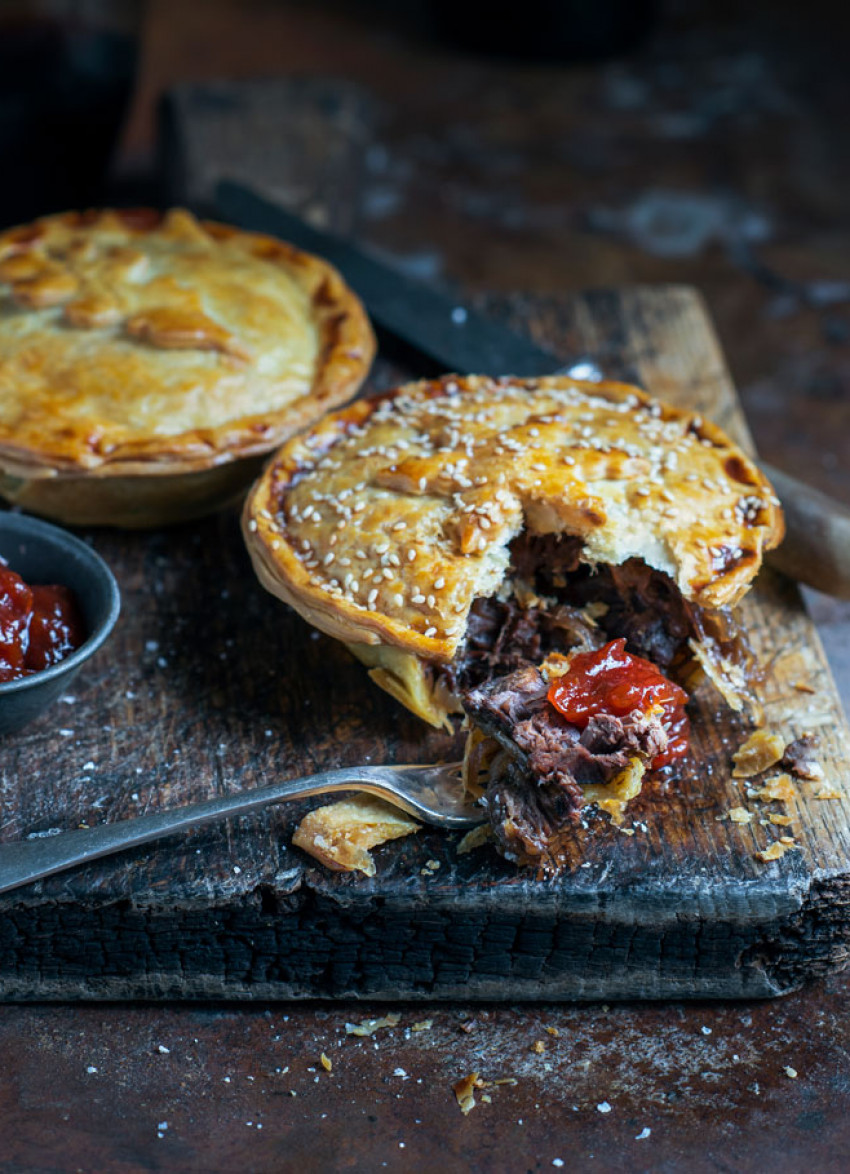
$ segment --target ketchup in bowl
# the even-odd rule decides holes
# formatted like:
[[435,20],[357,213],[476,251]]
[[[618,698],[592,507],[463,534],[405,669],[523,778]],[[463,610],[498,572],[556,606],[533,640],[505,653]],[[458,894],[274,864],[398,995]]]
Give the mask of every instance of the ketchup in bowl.
[[661,719],[668,735],[667,749],[652,760],[651,767],[657,769],[687,754],[689,738],[689,723],[683,707],[687,700],[686,692],[662,675],[653,663],[625,651],[625,639],[619,638],[594,651],[575,654],[571,659],[568,673],[554,681],[548,692],[548,701],[572,724],[583,730],[593,715],[606,714],[622,717],[636,709],[646,712],[651,709],[661,709]]
[[0,684],[31,675],[58,663],[84,643],[86,634],[80,610],[71,590],[61,585],[29,585],[0,558]]

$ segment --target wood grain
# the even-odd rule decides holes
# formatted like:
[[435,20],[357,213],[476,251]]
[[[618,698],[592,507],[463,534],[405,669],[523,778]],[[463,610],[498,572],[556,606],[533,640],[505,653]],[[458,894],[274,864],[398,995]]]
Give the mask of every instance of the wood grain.
[[[731,807],[746,804],[746,785],[730,778],[730,755],[751,727],[704,690],[695,700],[694,752],[674,781],[652,781],[629,809],[626,836],[601,817],[574,837],[574,872],[555,882],[535,881],[485,848],[458,858],[455,837],[431,831],[377,850],[378,876],[330,875],[288,844],[302,809],[285,808],[186,835],[37,884],[0,899],[0,995],[5,999],[164,997],[286,998],[321,997],[567,999],[778,994],[846,963],[849,932],[850,808],[847,799],[817,801],[814,784],[798,784],[791,829],[764,826],[765,805],[754,803],[755,821],[742,827],[724,818]],[[234,511],[198,524],[145,535],[98,532],[87,536],[115,569],[125,606],[117,631],[65,700],[21,734],[6,739],[0,773],[0,824],[4,841],[107,820],[253,786],[276,776],[365,761],[427,761],[453,753],[451,739],[426,729],[368,681],[358,663],[261,590],[250,571]],[[741,412],[698,296],[686,288],[599,291],[572,299],[503,299],[487,304],[491,312],[529,328],[564,355],[590,351],[610,375],[633,378],[658,396],[698,408],[748,444]],[[815,631],[791,583],[765,572],[743,607],[747,629],[767,670],[762,695],[769,726],[789,738],[814,728],[830,785],[847,783],[848,733]],[[776,863],[760,864],[754,853],[789,829],[802,846]],[[806,695],[793,687],[802,680],[817,691]]]

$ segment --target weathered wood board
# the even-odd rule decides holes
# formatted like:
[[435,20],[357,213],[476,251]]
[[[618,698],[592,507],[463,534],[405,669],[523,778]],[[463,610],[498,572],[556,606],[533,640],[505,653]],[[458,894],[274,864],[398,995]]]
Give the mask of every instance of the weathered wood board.
[[[583,999],[764,996],[778,994],[845,964],[850,936],[850,799],[816,800],[812,784],[798,783],[796,802],[782,809],[746,800],[746,785],[730,779],[730,755],[750,728],[705,688],[696,701],[694,752],[675,781],[650,783],[629,809],[623,834],[602,817],[576,836],[576,870],[556,881],[539,881],[503,862],[490,847],[457,857],[458,836],[432,831],[377,849],[378,876],[331,875],[288,844],[303,805],[210,827],[77,870],[0,897],[0,999],[379,997],[405,999]],[[367,680],[362,666],[260,589],[250,570],[233,511],[201,523],[148,534],[100,531],[86,536],[115,569],[123,594],[123,615],[112,638],[57,706],[20,734],[4,738],[0,768],[2,841],[115,819],[261,784],[272,777],[367,761],[426,761],[451,753],[451,739],[425,728]],[[745,428],[723,360],[697,295],[682,287],[593,293],[571,299],[503,299],[488,308],[530,329],[565,356],[590,351],[610,375],[629,378],[670,401],[698,408],[746,443]],[[746,626],[767,669],[762,695],[770,728],[790,736],[816,729],[829,783],[842,790],[848,783],[848,732],[815,630],[791,584],[765,572],[744,606]],[[754,853],[789,829],[802,846],[776,863],[759,863]],[[723,815],[742,803],[758,813],[748,826],[732,824]],[[791,829],[763,825],[768,809],[793,815]],[[399,374],[378,364],[377,382]]]

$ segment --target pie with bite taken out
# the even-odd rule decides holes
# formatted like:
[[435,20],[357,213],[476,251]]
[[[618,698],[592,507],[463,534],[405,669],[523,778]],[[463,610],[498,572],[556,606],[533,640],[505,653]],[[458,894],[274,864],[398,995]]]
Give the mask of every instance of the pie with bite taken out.
[[559,834],[592,802],[614,814],[639,791],[646,770],[670,769],[687,750],[687,694],[706,675],[734,709],[747,703],[751,658],[732,611],[784,529],[780,507],[769,484],[753,462],[716,427],[695,414],[659,404],[632,386],[551,378],[448,377],[409,385],[334,413],[284,445],[249,494],[242,519],[246,542],[261,583],[322,631],[345,642],[379,685],[428,723],[451,730],[453,714],[464,714],[467,727],[466,786],[481,792],[499,847],[509,858],[553,872],[559,868]]
[[295,432],[352,397],[367,373],[375,349],[372,331],[360,302],[328,263],[275,239],[198,219],[177,208],[164,214],[146,210],[75,212],[52,216],[0,233],[0,495],[29,509],[69,523],[150,526],[199,515],[217,507],[254,479],[264,456]]

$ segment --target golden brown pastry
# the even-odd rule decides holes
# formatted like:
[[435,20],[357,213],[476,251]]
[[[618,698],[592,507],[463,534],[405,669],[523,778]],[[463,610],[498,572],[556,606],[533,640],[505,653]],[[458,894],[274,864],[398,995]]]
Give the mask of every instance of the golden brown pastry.
[[718,428],[694,414],[659,404],[631,386],[608,383],[583,383],[560,376],[533,380],[449,377],[407,386],[386,396],[357,402],[285,444],[249,495],[243,518],[245,538],[261,583],[322,630],[348,644],[372,669],[377,681],[431,723],[439,724],[448,708],[440,674],[422,671],[449,664],[463,648],[474,602],[504,594],[507,580],[534,598],[531,564],[548,561],[552,590],[580,570],[581,604],[592,602],[602,566],[659,571],[671,591],[704,614],[738,602],[759,568],[764,550],[777,544],[784,530],[777,500],[759,469]]
[[330,265],[275,239],[196,219],[179,208],[164,214],[144,210],[58,214],[0,234],[0,493],[25,507],[73,523],[152,525],[207,512],[257,474],[258,460],[290,435],[348,399],[363,381],[374,353],[373,336],[361,304]]

